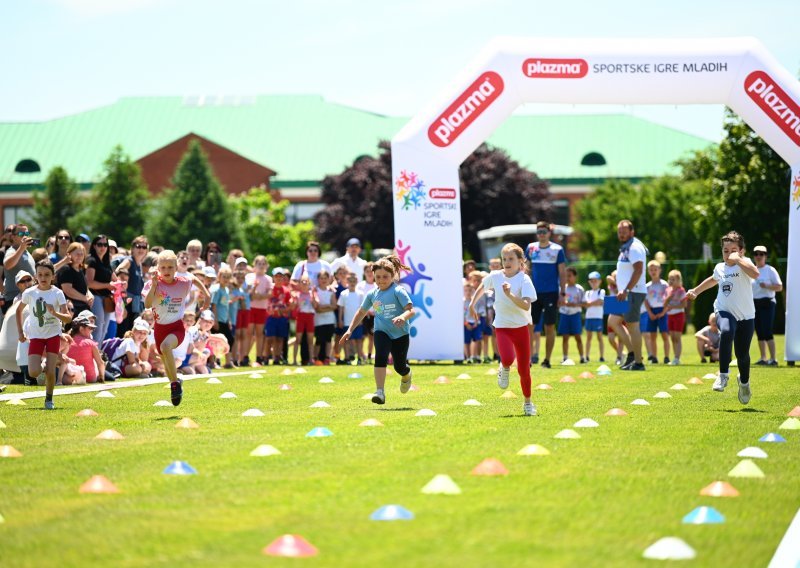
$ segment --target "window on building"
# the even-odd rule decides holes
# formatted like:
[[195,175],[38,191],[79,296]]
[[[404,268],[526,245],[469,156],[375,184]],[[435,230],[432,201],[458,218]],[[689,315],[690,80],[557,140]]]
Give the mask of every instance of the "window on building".
[[325,207],[324,204],[318,203],[291,203],[286,210],[286,223],[293,225],[301,221],[312,219],[314,215]]
[[42,171],[39,165],[36,161],[31,159],[24,159],[19,161],[15,167],[15,172],[20,173],[34,173]]
[[9,225],[27,221],[31,217],[33,210],[33,206],[7,206],[9,205],[3,207],[3,225],[4,227]]
[[552,215],[551,216],[553,223],[566,226],[570,225],[570,203],[568,199],[556,199],[552,201],[551,208]]
[[597,152],[590,152],[583,156],[581,161],[581,165],[586,166],[601,166],[606,165],[606,161],[603,155]]

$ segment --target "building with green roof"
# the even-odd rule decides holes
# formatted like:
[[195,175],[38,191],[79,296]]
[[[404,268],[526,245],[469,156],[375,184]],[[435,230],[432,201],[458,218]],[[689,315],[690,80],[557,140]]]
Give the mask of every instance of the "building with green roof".
[[[292,202],[291,214],[294,220],[309,218],[320,208],[320,182],[326,175],[339,173],[361,155],[378,155],[378,141],[391,139],[409,119],[384,116],[325,101],[321,96],[292,95],[274,95],[251,97],[126,97],[111,105],[48,121],[20,123],[0,123],[0,205],[5,225],[16,220],[31,203],[32,191],[41,188],[50,168],[60,165],[87,191],[100,178],[103,163],[115,145],[120,144],[133,159],[147,165],[146,157],[157,156],[159,152],[190,136],[220,148],[241,160],[211,161],[220,180],[225,178],[224,168],[238,169],[242,163],[257,166],[264,172],[265,184]],[[673,161],[710,145],[711,141],[627,115],[513,115],[495,131],[487,143],[505,150],[512,158],[550,182],[560,223],[569,224],[570,205],[608,177],[638,180],[677,172]],[[249,181],[246,187],[226,187],[231,194],[246,190],[253,184]],[[162,188],[149,187],[155,193]],[[143,165],[146,180],[149,173]]]

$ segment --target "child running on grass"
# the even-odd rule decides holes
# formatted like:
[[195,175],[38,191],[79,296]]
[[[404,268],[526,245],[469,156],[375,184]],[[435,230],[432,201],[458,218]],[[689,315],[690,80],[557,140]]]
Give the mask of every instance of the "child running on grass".
[[752,290],[752,281],[759,277],[759,269],[744,255],[745,247],[744,238],[734,230],[721,238],[723,261],[715,266],[713,273],[700,284],[686,293],[688,300],[694,300],[700,293],[717,285],[719,286],[717,297],[714,303],[717,325],[721,333],[719,352],[719,375],[711,389],[720,392],[724,391],[729,379],[729,367],[731,360],[732,350],[735,350],[739,372],[737,376],[739,401],[743,404],[748,404],[751,397],[751,388],[749,380],[750,368],[750,344],[754,333],[755,311]]
[[407,357],[410,342],[409,323],[416,313],[407,290],[398,284],[400,270],[411,270],[408,266],[403,265],[398,256],[393,254],[382,258],[373,264],[373,273],[377,287],[365,295],[363,303],[341,338],[343,342],[349,339],[371,308],[375,311],[374,329],[375,356],[374,371],[376,391],[371,401],[376,404],[385,404],[384,386],[389,355],[391,354],[395,371],[401,376],[400,393],[407,393],[411,386],[412,372],[408,364]]
[[525,257],[520,246],[510,243],[504,246],[501,251],[503,270],[493,271],[483,280],[483,284],[473,296],[470,308],[474,313],[474,307],[478,299],[489,289],[495,289],[495,318],[493,323],[501,362],[498,372],[498,386],[502,389],[507,389],[509,382],[510,366],[516,357],[522,392],[525,398],[523,409],[525,416],[534,416],[538,411],[531,401],[530,348],[529,326],[532,322],[530,307],[537,297],[532,281],[524,271]]
[[163,250],[157,257],[157,272],[145,299],[145,308],[153,308],[155,320],[154,330],[156,350],[161,354],[166,373],[170,381],[171,399],[173,405],[178,406],[182,399],[182,381],[178,378],[173,351],[183,342],[185,331],[182,319],[185,304],[184,300],[189,292],[193,283],[205,298],[205,303],[210,303],[210,295],[202,281],[192,274],[192,280],[182,277],[176,277],[177,265],[177,258],[173,250]]
[[[36,263],[36,272],[37,286],[28,288],[23,292],[20,302],[29,307],[28,324],[26,328],[30,337],[30,343],[28,351],[28,372],[31,377],[37,377],[44,371],[46,378],[46,388],[44,408],[48,410],[54,410],[53,394],[56,378],[56,367],[60,354],[62,324],[71,321],[65,297],[61,290],[52,286],[55,277],[53,263],[46,258]],[[27,339],[23,327],[22,314],[24,307],[20,305],[16,312],[16,320],[20,343],[24,343]],[[44,369],[42,368],[43,356],[45,360]]]

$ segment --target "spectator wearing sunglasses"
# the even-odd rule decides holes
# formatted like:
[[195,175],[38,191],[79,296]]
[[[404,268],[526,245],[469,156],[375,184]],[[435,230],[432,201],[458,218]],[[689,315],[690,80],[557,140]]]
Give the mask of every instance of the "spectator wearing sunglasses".
[[11,245],[6,251],[3,262],[4,274],[4,303],[1,309],[4,315],[19,292],[15,280],[18,273],[23,270],[31,274],[35,273],[35,264],[32,255],[27,251],[33,240],[26,224],[17,224],[12,226],[11,237]]
[[91,241],[90,254],[87,264],[86,277],[90,291],[94,294],[95,299],[91,306],[91,310],[95,317],[97,326],[92,334],[95,342],[101,343],[106,337],[111,319],[114,315],[113,293],[114,287],[111,283],[117,279],[110,265],[110,255],[108,251],[109,240],[107,236],[100,234]]
[[[782,291],[783,287],[782,281],[776,269],[767,263],[767,248],[761,244],[753,248],[755,264],[759,271],[759,276],[752,283],[753,297],[755,309],[755,331],[757,336],[760,353],[760,359],[754,364],[759,365],[777,366],[775,343],[773,333],[776,305],[776,293]],[[765,355],[769,349],[769,358]]]
[[127,315],[124,321],[119,324],[117,335],[120,337],[133,328],[133,323],[141,314],[144,309],[144,299],[142,292],[144,287],[146,270],[144,266],[144,261],[148,254],[149,246],[147,236],[141,235],[133,239],[131,246],[131,254],[118,265],[117,271],[128,271],[128,282],[126,294],[130,300],[127,306]]

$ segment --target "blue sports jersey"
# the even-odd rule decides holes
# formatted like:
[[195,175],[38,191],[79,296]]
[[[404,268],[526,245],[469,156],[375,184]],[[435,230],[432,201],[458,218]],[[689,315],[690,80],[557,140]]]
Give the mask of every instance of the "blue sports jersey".
[[409,334],[410,324],[406,321],[402,327],[398,327],[393,324],[392,320],[403,313],[407,305],[412,303],[409,295],[405,288],[393,282],[388,289],[383,291],[376,287],[367,294],[361,306],[365,310],[373,310],[375,314],[374,325],[374,330],[384,332],[393,340]]
[[546,247],[541,248],[538,242],[534,242],[529,244],[526,249],[526,256],[531,264],[531,275],[533,283],[537,293],[560,292],[558,264],[565,264],[566,260],[563,248],[557,244],[552,242]]

